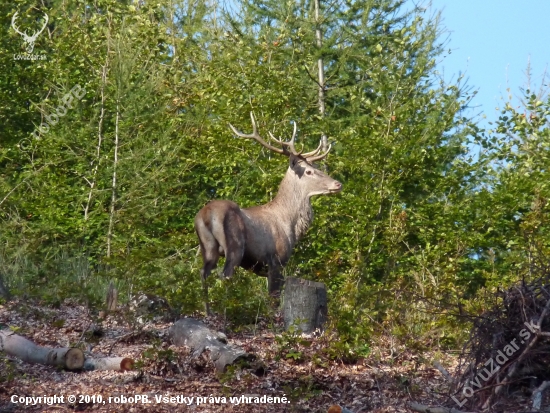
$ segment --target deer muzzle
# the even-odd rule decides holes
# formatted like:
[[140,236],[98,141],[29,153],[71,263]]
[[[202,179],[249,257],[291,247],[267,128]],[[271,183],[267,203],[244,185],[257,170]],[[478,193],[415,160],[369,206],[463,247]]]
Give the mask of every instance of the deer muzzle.
[[329,188],[329,192],[332,193],[337,193],[341,191],[342,189],[342,184],[338,181],[334,181]]

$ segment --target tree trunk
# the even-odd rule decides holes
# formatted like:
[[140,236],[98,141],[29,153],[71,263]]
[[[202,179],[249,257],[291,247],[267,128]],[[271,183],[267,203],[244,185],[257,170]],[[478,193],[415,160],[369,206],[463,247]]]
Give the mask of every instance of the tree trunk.
[[[320,116],[324,119],[326,110],[325,103],[325,84],[324,63],[322,57],[318,57],[318,103]],[[315,6],[315,15],[316,29],[315,33],[316,39],[316,43],[319,50],[322,48],[321,14],[320,5],[320,0],[315,0],[314,4]],[[322,150],[323,152],[327,151],[328,147],[328,141],[327,136],[323,131],[321,138]]]
[[286,278],[283,302],[283,312],[285,327],[288,330],[293,324],[305,333],[311,333],[318,329],[322,330],[324,324],[327,318],[327,294],[325,284],[293,277]]
[[111,280],[109,284],[107,293],[106,302],[106,310],[109,312],[113,312],[117,310],[118,289],[116,289],[113,281]]
[[33,363],[56,366],[71,370],[78,370],[82,368],[84,364],[84,355],[81,349],[73,348],[50,348],[37,345],[21,336],[17,335],[10,331],[0,331],[0,351],[3,351],[7,354],[18,358],[26,362]]
[[115,222],[114,215],[115,217],[116,208],[115,208],[117,200],[117,169],[118,161],[119,139],[119,123],[120,115],[118,98],[117,100],[116,111],[114,145],[115,143],[114,152],[113,167],[112,188],[111,205],[110,210],[108,231],[107,238],[107,257],[111,257],[111,251],[113,234],[113,230]]
[[193,356],[197,357],[206,350],[210,351],[209,357],[214,363],[218,372],[223,372],[226,366],[241,360],[250,361],[254,359],[254,356],[235,346],[227,343],[227,337],[222,333],[211,330],[206,325],[199,321],[189,318],[178,320],[169,330],[169,336],[173,344],[180,346],[187,346],[192,350]]

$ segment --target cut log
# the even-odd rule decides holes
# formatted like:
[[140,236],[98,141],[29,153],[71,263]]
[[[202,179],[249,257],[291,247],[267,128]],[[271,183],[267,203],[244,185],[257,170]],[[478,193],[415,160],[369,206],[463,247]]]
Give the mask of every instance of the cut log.
[[293,277],[287,277],[285,283],[283,302],[283,314],[286,331],[293,325],[305,333],[311,333],[317,330],[322,330],[323,326],[327,319],[327,294],[325,285],[321,283]]
[[85,363],[84,361],[83,369],[87,371],[101,370],[124,371],[129,371],[133,369],[134,362],[131,358],[115,357],[106,357],[104,358],[86,358]]
[[330,407],[329,408],[327,413],[354,413],[345,407],[342,407],[338,405],[333,405]]
[[73,348],[50,348],[37,345],[23,337],[16,334],[10,331],[0,331],[0,351],[4,351],[7,354],[18,358],[26,362],[33,363],[56,366],[71,370],[78,370],[82,368],[84,364],[84,354],[81,349]]
[[177,346],[185,346],[190,348],[196,358],[206,350],[210,352],[210,359],[213,361],[218,372],[223,372],[227,366],[240,361],[248,362],[254,360],[255,356],[248,353],[236,346],[227,343],[227,337],[222,333],[211,330],[206,325],[201,322],[191,318],[179,319],[169,328],[169,336],[173,344]]

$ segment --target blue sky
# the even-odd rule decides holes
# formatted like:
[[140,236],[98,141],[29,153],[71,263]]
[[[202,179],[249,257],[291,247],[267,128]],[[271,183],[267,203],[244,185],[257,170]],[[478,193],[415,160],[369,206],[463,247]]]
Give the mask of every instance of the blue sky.
[[[507,99],[509,87],[515,97],[520,96],[520,88],[526,86],[526,69],[530,59],[533,85],[540,87],[544,71],[547,67],[550,75],[550,0],[432,0],[431,11],[441,11],[442,22],[449,35],[447,47],[453,52],[439,63],[439,71],[443,73],[446,80],[455,79],[459,73],[465,73],[467,84],[479,92],[470,104],[477,107],[471,114],[482,112],[488,117],[480,124],[486,126],[486,122],[499,118],[495,107],[502,106],[502,97]],[[550,84],[550,77],[547,76],[545,84]]]

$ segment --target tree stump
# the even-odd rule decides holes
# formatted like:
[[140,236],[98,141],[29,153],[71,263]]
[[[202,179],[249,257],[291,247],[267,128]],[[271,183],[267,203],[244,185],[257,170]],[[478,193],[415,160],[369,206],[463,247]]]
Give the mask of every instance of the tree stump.
[[323,326],[327,319],[327,294],[325,285],[323,283],[311,281],[293,277],[287,277],[285,283],[283,302],[283,313],[285,328],[288,330],[293,324],[304,333],[311,333],[318,329],[322,330]]

